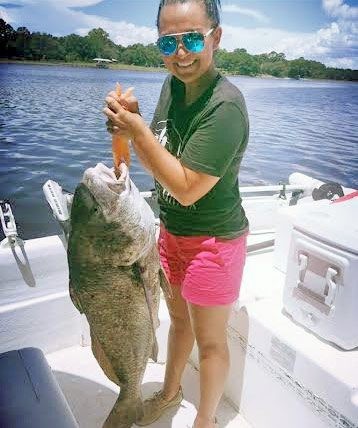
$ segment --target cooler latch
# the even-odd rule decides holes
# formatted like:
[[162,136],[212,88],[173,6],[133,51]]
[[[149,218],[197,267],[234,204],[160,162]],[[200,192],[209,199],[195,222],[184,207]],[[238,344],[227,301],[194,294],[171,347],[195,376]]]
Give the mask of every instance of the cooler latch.
[[337,291],[338,286],[336,281],[339,274],[339,270],[336,266],[331,266],[330,262],[313,255],[302,252],[298,252],[298,276],[296,285],[292,292],[294,297],[309,304],[327,315],[329,315],[334,306],[333,306]]
[[337,288],[337,284],[335,283],[334,278],[338,275],[338,271],[332,267],[327,268],[326,278],[325,276],[326,281],[326,285],[324,293],[325,295],[325,304],[331,307],[333,303],[335,298]]

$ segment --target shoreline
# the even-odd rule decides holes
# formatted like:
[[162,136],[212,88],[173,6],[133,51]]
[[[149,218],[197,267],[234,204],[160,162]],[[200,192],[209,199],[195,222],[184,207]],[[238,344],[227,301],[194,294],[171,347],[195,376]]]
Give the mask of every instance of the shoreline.
[[[0,64],[14,64],[31,65],[54,66],[62,66],[80,68],[97,68],[96,63],[88,62],[79,62],[51,61],[41,60],[37,61],[33,60],[16,60],[0,58]],[[163,67],[151,67],[132,65],[120,63],[114,64],[109,64],[107,69],[114,70],[144,71],[153,72],[166,72],[166,69]]]
[[[61,66],[79,68],[97,68],[96,63],[88,62],[79,62],[51,61],[41,60],[37,61],[33,60],[15,60],[3,58],[0,58],[0,64],[16,64],[29,65],[52,66]],[[229,73],[224,70],[220,70],[221,73],[226,76],[236,77],[241,76],[252,78],[269,79],[281,79],[310,81],[321,81],[342,83],[343,82],[358,83],[358,81],[352,80],[322,79],[308,78],[295,79],[286,76],[284,77],[278,77],[267,74],[261,74],[254,76],[250,75],[236,74]],[[149,72],[156,72],[167,73],[167,69],[164,67],[157,67],[141,66],[119,63],[114,64],[109,64],[107,70],[114,70],[138,71]]]

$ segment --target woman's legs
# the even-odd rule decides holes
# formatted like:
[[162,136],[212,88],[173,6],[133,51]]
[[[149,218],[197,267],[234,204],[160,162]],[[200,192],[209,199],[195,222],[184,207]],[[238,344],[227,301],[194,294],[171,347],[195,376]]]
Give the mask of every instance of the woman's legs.
[[213,428],[216,410],[222,395],[229,367],[229,355],[227,343],[227,325],[232,305],[204,307],[188,303],[182,298],[180,287],[174,286],[173,291],[173,298],[167,302],[171,320],[171,324],[168,337],[168,351],[164,384],[160,394],[148,400],[142,420],[137,421],[137,425],[148,425],[161,416],[162,412],[169,406],[180,404],[181,396],[179,390],[184,369],[196,338],[199,351],[200,373],[200,402],[194,428]]
[[168,338],[168,347],[165,376],[164,384],[161,390],[148,399],[144,401],[143,410],[143,414],[137,419],[136,424],[140,426],[150,425],[161,416],[166,409],[180,404],[183,397],[180,387],[182,374],[194,343],[194,335],[191,327],[189,314],[187,304],[181,295],[181,290],[179,286],[172,286],[172,291],[173,297],[167,300],[167,305],[169,310],[171,321]]
[[180,387],[182,374],[184,370],[187,361],[192,350],[195,338],[192,329],[187,303],[181,295],[181,286],[172,286],[173,297],[167,300],[167,304],[171,321],[168,338],[167,355],[165,378],[162,393],[163,398],[169,400],[176,395]]
[[213,306],[207,307],[200,306],[188,303],[191,320],[197,343],[199,352],[200,374],[200,402],[198,411],[194,426],[196,428],[209,428],[214,427],[214,422],[216,410],[224,390],[224,386],[228,373],[230,361],[227,340],[227,327],[232,305]]

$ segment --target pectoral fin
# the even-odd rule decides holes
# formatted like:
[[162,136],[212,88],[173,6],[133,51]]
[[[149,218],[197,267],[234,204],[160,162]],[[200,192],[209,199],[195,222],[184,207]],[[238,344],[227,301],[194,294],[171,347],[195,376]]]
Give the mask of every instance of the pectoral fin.
[[153,361],[157,362],[158,350],[158,344],[156,338],[156,327],[157,329],[159,323],[155,323],[152,310],[153,306],[153,299],[150,288],[148,286],[146,281],[143,277],[143,275],[141,275],[141,280],[143,287],[145,295],[147,305],[151,322],[153,338],[153,342],[152,351],[151,357]]

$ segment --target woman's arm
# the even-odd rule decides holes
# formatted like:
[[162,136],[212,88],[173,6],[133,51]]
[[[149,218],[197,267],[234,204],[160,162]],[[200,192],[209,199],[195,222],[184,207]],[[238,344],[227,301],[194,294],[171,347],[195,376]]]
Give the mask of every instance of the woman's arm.
[[172,155],[161,145],[148,127],[140,127],[133,140],[133,147],[140,158],[144,158],[145,162],[150,166],[152,173],[156,180],[182,205],[187,206],[193,204],[211,190],[218,181],[220,177],[216,177],[203,173],[191,170],[182,164],[179,159]]
[[187,206],[193,204],[211,190],[220,178],[205,173],[194,171],[182,165],[180,161],[168,152],[158,141],[152,132],[139,114],[133,113],[124,109],[114,97],[108,96],[106,99],[108,106],[103,111],[115,126],[123,133],[130,137],[134,148],[139,158],[143,163],[149,169],[156,180],[182,205]]

